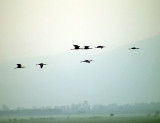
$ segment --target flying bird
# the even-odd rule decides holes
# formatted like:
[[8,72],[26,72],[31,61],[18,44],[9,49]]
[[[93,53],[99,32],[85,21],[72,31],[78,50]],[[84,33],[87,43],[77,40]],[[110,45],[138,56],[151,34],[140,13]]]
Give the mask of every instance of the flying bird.
[[40,64],[36,64],[36,65],[40,65],[41,70],[45,64],[46,65],[48,64],[41,63]]
[[93,49],[89,47],[91,46],[84,46],[83,50],[84,49],[86,50],[89,49]]
[[85,60],[80,62],[84,62],[89,63],[93,61],[94,60]]
[[76,50],[81,49],[79,45],[73,45],[74,47],[75,48],[70,50]]
[[17,67],[13,69],[22,68],[27,68],[21,65],[22,64],[17,64]]
[[94,48],[101,48],[101,49],[105,47],[106,46],[98,46]]
[[128,49],[136,50],[134,49],[139,49],[141,48],[132,47]]

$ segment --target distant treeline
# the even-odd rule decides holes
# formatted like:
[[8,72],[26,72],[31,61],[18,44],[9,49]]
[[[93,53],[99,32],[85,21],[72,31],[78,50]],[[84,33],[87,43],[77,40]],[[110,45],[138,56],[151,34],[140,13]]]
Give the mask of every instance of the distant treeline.
[[128,105],[130,104],[124,105],[118,105],[114,104],[104,105],[98,104],[100,105],[94,105],[92,108],[87,101],[83,101],[85,102],[77,104],[73,104],[70,106],[55,106],[54,108],[50,107],[40,108],[27,109],[23,108],[11,109],[13,110],[9,109],[6,105],[3,105],[1,110],[0,111],[0,117],[7,116],[41,116],[58,115],[62,115],[79,114],[100,114],[117,113],[145,113],[149,114],[154,113],[156,112],[159,116],[160,107],[160,103],[137,103],[133,105]]

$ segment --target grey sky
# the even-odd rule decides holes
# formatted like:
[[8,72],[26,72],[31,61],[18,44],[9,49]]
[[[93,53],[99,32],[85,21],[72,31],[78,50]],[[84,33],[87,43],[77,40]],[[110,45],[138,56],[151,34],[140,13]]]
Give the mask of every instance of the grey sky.
[[[67,105],[80,102],[87,100],[92,104],[104,104],[115,103],[122,104],[140,102],[160,101],[159,93],[160,69],[159,65],[160,59],[158,52],[159,51],[160,29],[160,0],[13,0],[0,0],[0,62],[3,64],[0,64],[0,105],[5,104],[10,107],[14,107],[23,106],[21,107],[44,106]],[[76,51],[71,50],[73,44],[78,44],[82,46],[89,45],[92,47],[105,44],[106,48],[102,50],[95,49],[88,51]],[[27,67],[26,69],[13,69],[18,62]],[[134,52],[127,49],[135,44],[136,46],[142,49]],[[90,64],[80,63],[83,59],[91,59],[96,60]],[[42,71],[36,64],[43,62],[48,64]]]

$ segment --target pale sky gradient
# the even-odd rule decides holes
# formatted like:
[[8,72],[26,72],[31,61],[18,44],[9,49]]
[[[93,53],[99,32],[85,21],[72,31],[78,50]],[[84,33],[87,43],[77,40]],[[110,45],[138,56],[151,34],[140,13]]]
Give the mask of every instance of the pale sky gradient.
[[131,42],[146,39],[153,36],[160,34],[160,0],[0,0],[0,61],[13,60],[20,59],[26,57],[30,57],[48,55],[60,53],[68,51],[71,49],[73,44],[85,45],[89,45],[93,47],[97,45],[104,45],[108,47],[107,49],[112,49]]
[[[160,65],[160,57],[159,53],[160,39],[160,0],[0,0],[0,87],[0,106],[4,104],[10,107],[16,107],[20,106],[24,107],[41,106],[69,105],[73,103],[83,102],[84,100],[88,100],[90,104],[108,104],[112,103],[123,104],[139,102],[143,102],[160,101]],[[78,51],[71,50],[74,43],[82,46],[87,45],[94,47],[98,45],[106,45],[105,49],[95,49],[87,51],[82,50]],[[26,69],[15,69],[17,62],[27,67]],[[90,64],[81,63],[81,61],[87,59],[95,60]],[[141,50],[127,50],[132,45],[136,45]],[[41,70],[37,64],[42,62],[48,64]],[[100,51],[105,52],[99,55]]]

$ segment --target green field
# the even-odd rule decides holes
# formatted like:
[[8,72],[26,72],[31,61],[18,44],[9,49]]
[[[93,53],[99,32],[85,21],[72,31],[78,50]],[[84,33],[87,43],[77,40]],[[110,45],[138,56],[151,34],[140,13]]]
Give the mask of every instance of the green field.
[[0,123],[160,123],[160,117],[150,117],[142,115],[119,115],[112,117],[108,115],[76,115],[66,116],[62,115],[64,116],[59,116],[41,117],[6,117],[0,118]]

